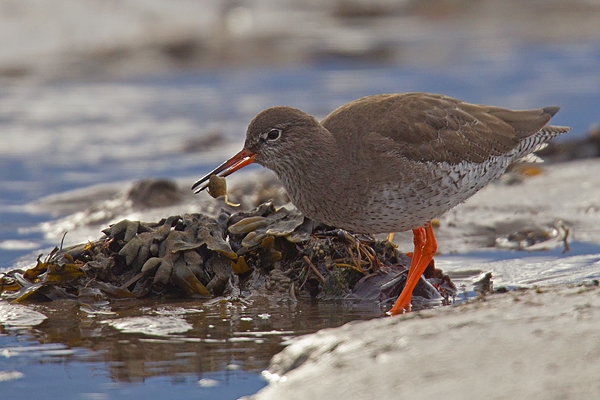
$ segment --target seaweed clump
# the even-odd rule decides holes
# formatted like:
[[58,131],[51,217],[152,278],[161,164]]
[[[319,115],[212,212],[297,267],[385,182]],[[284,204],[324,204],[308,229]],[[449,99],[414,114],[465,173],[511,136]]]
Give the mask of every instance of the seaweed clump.
[[[275,208],[272,202],[266,202],[249,212],[230,213],[224,210],[215,218],[202,214],[188,214],[172,216],[153,223],[123,220],[103,230],[104,236],[95,241],[65,248],[56,248],[42,261],[40,256],[32,269],[9,271],[0,277],[0,291],[3,298],[19,302],[25,300],[53,300],[63,298],[79,298],[91,291],[101,298],[182,297],[212,298],[218,296],[245,297],[260,294],[280,299],[295,300],[297,296],[325,299],[342,298],[375,299],[383,303],[392,302],[402,289],[410,259],[388,241],[379,241],[367,236],[359,236],[315,223],[294,210]],[[454,285],[432,266],[429,279],[433,286],[423,278],[414,295],[427,299],[428,304],[448,303],[457,291]]]

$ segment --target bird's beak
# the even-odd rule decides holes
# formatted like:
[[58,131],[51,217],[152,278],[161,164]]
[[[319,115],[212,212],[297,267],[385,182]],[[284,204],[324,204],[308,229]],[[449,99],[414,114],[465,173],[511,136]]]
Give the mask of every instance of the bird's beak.
[[194,183],[191,189],[197,189],[193,192],[196,194],[202,191],[208,186],[208,182],[211,175],[216,174],[222,177],[225,177],[242,168],[254,162],[256,154],[243,148],[241,151],[232,157],[199,180]]

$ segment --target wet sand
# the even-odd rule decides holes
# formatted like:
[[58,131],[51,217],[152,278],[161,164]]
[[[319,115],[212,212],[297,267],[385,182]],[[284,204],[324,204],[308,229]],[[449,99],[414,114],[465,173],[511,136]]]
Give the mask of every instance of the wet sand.
[[600,362],[600,288],[596,286],[570,286],[566,285],[496,294],[461,305],[413,313],[404,316],[352,323],[336,329],[328,329],[296,339],[282,352],[274,357],[270,369],[272,383],[252,398],[256,400],[281,399],[295,400],[308,399],[431,399],[435,398],[454,399],[476,398],[497,399],[531,398],[544,399],[572,399],[595,398],[600,388],[597,378]]

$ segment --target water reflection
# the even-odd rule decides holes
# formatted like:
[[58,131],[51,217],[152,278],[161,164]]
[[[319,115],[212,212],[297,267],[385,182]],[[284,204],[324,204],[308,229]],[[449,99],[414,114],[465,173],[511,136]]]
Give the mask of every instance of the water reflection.
[[68,363],[76,361],[104,362],[111,380],[122,382],[139,382],[153,376],[196,376],[200,380],[205,373],[220,371],[249,371],[258,372],[266,368],[271,357],[282,349],[284,339],[325,328],[338,326],[352,320],[367,319],[380,316],[381,312],[376,304],[301,301],[297,302],[275,303],[259,299],[250,307],[223,301],[206,304],[191,300],[183,301],[162,301],[140,300],[114,302],[111,315],[83,312],[75,301],[55,301],[46,305],[29,306],[37,312],[46,315],[47,319],[38,325],[27,330],[11,328],[0,328],[1,333],[19,341],[25,339],[39,343],[11,344],[0,338],[0,353],[7,359],[0,364],[3,370],[18,369],[24,358],[30,363]]

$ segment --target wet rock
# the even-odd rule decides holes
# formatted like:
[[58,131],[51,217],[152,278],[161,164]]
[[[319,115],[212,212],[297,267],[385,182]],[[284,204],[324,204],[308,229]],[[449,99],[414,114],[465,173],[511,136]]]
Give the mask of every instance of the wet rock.
[[525,249],[532,250],[544,250],[553,247],[564,245],[565,250],[569,250],[567,241],[569,230],[561,221],[557,221],[553,226],[543,226],[528,228],[526,227],[512,232],[504,236],[496,238],[495,242],[495,246],[499,248],[521,250]]
[[[355,285],[352,297],[359,299],[371,299],[377,301],[380,305],[392,307],[405,285],[408,270],[400,272],[386,268],[381,270],[374,274],[364,277]],[[421,277],[413,292],[412,305],[412,309],[416,310],[441,306],[445,300],[447,303],[449,299],[444,298],[436,288],[425,278]]]
[[131,200],[133,208],[154,208],[171,206],[179,203],[184,199],[185,194],[174,181],[163,179],[147,179],[136,182],[127,194],[127,199]]

